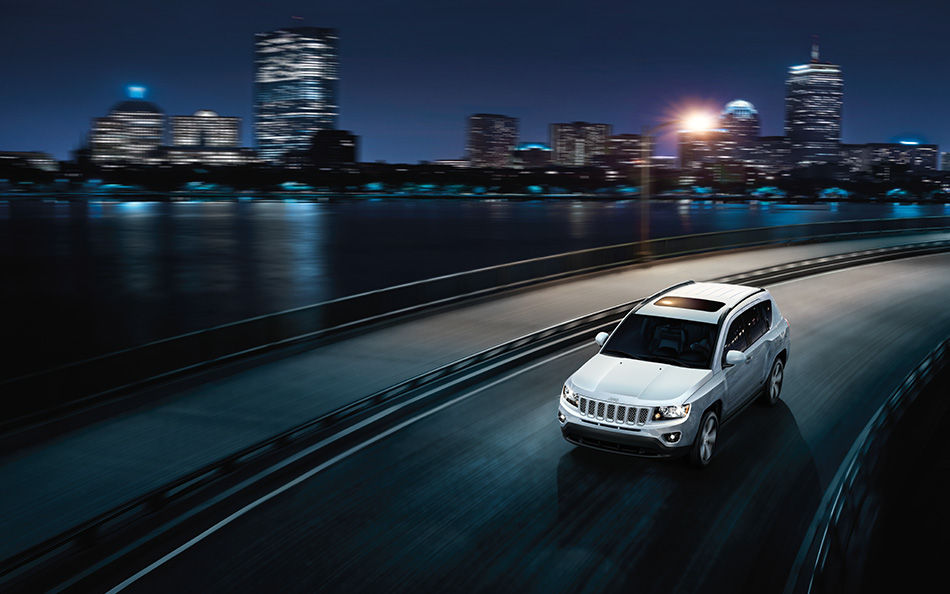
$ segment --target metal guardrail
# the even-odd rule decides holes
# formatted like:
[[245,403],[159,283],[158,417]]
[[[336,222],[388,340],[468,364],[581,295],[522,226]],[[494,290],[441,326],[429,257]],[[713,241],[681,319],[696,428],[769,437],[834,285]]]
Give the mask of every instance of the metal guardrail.
[[[867,547],[874,525],[875,509],[874,484],[880,461],[893,432],[904,413],[930,381],[950,360],[950,338],[947,338],[924,359],[904,380],[881,406],[860,434],[839,467],[821,502],[796,558],[784,590],[785,594],[837,594],[857,591],[857,584],[852,580],[860,580],[860,569],[868,552]],[[849,566],[856,566],[858,571],[849,573]]]
[[[477,374],[469,383],[480,381],[483,375],[522,364],[532,359],[568,346],[590,338],[595,331],[616,324],[641,298],[564,322],[526,335],[457,360],[384,389],[249,446],[107,511],[60,534],[0,562],[0,586],[9,576],[73,547],[83,547],[95,542],[106,531],[158,511],[173,501],[182,499],[263,457],[312,437],[319,432],[337,428],[358,415],[395,402],[423,388],[429,389],[469,371]],[[752,284],[773,283],[868,263],[950,250],[950,241],[938,241],[875,249],[810,259],[719,278],[713,281]]]
[[[702,233],[593,248],[499,265],[423,280],[230,323],[153,342],[42,371],[0,381],[0,392],[28,399],[32,411],[3,415],[7,420],[0,422],[0,432],[47,417],[50,413],[84,406],[97,399],[150,382],[286,345],[366,325],[440,305],[551,280],[655,259],[744,247],[902,232],[938,230],[950,227],[950,216],[839,221]],[[65,403],[62,394],[72,395]]]

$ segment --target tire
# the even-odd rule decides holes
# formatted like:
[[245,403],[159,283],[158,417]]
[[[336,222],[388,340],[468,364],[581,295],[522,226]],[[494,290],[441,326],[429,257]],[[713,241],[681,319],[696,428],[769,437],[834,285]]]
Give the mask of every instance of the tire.
[[690,450],[689,459],[692,465],[698,467],[704,467],[708,466],[712,459],[715,452],[715,445],[718,438],[719,430],[719,417],[715,410],[709,408],[702,416],[694,442]]
[[782,359],[777,357],[774,361],[766,380],[762,401],[769,406],[775,406],[780,400],[781,391],[784,380],[784,363]]

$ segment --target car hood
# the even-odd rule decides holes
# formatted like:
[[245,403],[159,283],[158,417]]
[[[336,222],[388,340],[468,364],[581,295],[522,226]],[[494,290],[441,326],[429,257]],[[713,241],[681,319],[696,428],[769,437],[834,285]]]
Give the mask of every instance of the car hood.
[[706,382],[711,374],[711,370],[685,368],[667,364],[615,357],[597,354],[571,376],[571,382],[576,390],[593,398],[604,397],[622,399],[630,404],[652,403],[677,400],[693,387]]

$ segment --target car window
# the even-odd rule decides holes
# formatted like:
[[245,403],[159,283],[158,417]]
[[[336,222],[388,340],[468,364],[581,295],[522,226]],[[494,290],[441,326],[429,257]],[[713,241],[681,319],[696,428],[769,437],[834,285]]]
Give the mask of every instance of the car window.
[[[733,319],[726,336],[726,340],[723,350],[723,361],[725,361],[725,353],[731,350],[745,351],[767,332],[769,328],[770,315],[766,315],[766,309],[763,302],[750,308]],[[768,311],[770,312],[772,306],[768,303]]]
[[601,350],[601,354],[677,365],[685,367],[709,369],[712,363],[718,328],[715,324],[634,313],[625,318],[612,334]]
[[723,350],[723,355],[730,350],[744,351],[747,345],[746,340],[746,330],[749,312],[746,312],[733,319],[726,335],[726,341]]
[[764,320],[766,324],[766,331],[771,328],[772,316],[772,301],[767,299],[759,305],[762,309]]

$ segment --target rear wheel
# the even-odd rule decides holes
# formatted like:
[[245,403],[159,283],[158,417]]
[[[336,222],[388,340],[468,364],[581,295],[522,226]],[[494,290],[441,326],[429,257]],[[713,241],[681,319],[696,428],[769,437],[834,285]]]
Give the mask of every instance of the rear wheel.
[[699,429],[690,452],[690,461],[694,466],[701,467],[707,466],[710,462],[714,453],[719,431],[719,419],[715,410],[710,409],[705,412],[702,417],[700,422]]
[[766,382],[765,391],[763,395],[763,401],[770,406],[774,406],[779,402],[784,376],[784,364],[781,358],[776,358],[773,364]]

